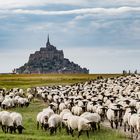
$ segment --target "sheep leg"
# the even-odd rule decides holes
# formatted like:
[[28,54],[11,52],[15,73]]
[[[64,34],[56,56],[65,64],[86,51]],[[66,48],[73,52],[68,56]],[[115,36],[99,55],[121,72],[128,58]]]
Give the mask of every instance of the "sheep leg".
[[120,128],[122,125],[123,120],[121,118],[120,123]]
[[41,127],[42,131],[44,126],[42,122]]
[[124,130],[126,133],[126,123],[124,123]]
[[113,127],[113,121],[112,120],[110,121],[111,127],[112,129]]
[[91,126],[93,133],[95,129],[93,124],[92,122]]
[[39,122],[37,122],[37,131],[39,128]]
[[87,136],[89,139],[89,133],[87,129],[86,134],[87,132]]
[[94,133],[94,130],[97,130],[96,123],[94,122],[92,122],[91,126]]
[[130,125],[127,124],[128,128],[128,132],[130,129]]
[[68,126],[66,126],[66,131],[69,136],[69,134],[70,132]]
[[97,123],[98,127],[98,130],[100,130],[100,123]]
[[118,121],[117,120],[115,121],[116,129],[118,128]]
[[59,127],[59,132],[61,132],[61,124]]
[[134,133],[134,128],[132,126],[132,133]]
[[2,128],[3,132],[7,133],[6,132],[6,126],[4,125],[2,125]]
[[14,133],[16,133],[16,127],[14,127]]
[[70,127],[70,132],[72,136],[73,137],[74,137],[73,133],[73,129],[71,128]]
[[7,127],[6,130],[7,133],[11,131],[8,130],[11,128]]
[[65,126],[63,122],[62,123],[62,128],[66,127]]
[[79,138],[82,133],[82,129],[80,132],[79,130],[78,137]]
[[57,127],[55,127],[54,132],[55,130],[55,135],[57,132]]

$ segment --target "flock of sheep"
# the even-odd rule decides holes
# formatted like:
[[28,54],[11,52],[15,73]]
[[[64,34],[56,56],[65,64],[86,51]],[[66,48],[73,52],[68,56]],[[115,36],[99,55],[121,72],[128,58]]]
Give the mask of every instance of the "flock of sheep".
[[82,131],[86,131],[88,137],[89,135],[88,131],[100,129],[100,123],[108,120],[112,128],[116,128],[123,126],[124,131],[129,131],[133,134],[136,134],[137,139],[140,132],[140,75],[130,75],[125,77],[123,76],[115,78],[101,79],[90,81],[83,83],[74,84],[74,85],[47,87],[36,87],[36,93],[37,97],[43,99],[50,106],[38,113],[37,118],[37,125],[38,123],[37,129],[40,123],[42,129],[49,130],[51,134],[56,133],[57,128],[65,127],[68,134],[70,133],[73,137],[73,131],[76,130],[78,131],[78,137],[81,135]]
[[23,127],[22,120],[23,122],[22,115],[20,113],[14,112],[8,112],[7,109],[9,109],[19,107],[28,107],[30,103],[33,98],[33,94],[29,93],[28,91],[26,95],[25,96],[23,89],[15,88],[8,90],[7,91],[4,87],[3,89],[0,89],[0,105],[1,109],[0,114],[0,124],[2,128],[3,132],[8,133],[8,132],[12,133],[15,132],[16,134],[16,129],[20,135],[21,134],[22,134],[23,129],[26,129]]
[[[136,135],[137,139],[139,138],[140,130],[140,75],[130,75],[128,76],[122,76],[115,78],[100,79],[88,81],[83,83],[79,83],[71,85],[61,86],[49,86],[30,88],[27,89],[26,98],[22,89],[13,89],[7,93],[5,89],[0,89],[0,98],[1,108],[5,109],[13,107],[21,107],[25,106],[27,107],[34,97],[44,101],[48,106],[38,113],[36,117],[37,129],[41,128],[43,130],[49,131],[51,135],[57,132],[57,129],[65,128],[67,133],[73,135],[75,130],[78,131],[78,138],[84,130],[89,138],[89,131],[93,131],[100,130],[100,123],[107,120],[112,128],[118,128],[123,127],[124,131],[128,131]],[[24,128],[22,125],[22,118],[21,114],[13,112],[8,115],[9,112],[3,110],[0,114],[0,124],[2,125],[2,129],[5,133],[9,128],[9,132],[15,131],[17,128],[20,134]],[[11,118],[11,124],[6,122],[6,116]],[[17,116],[18,122],[14,121],[15,116]],[[8,102],[6,105],[6,101]]]

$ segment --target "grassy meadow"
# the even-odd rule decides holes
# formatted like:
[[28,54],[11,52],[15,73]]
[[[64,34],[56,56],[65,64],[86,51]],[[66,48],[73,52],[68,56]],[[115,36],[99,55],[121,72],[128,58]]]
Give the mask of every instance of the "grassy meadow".
[[[78,139],[77,136],[78,135],[76,132],[74,137],[70,136],[72,135],[67,135],[66,131],[63,129],[55,135],[51,136],[50,137],[49,132],[46,132],[41,130],[37,130],[36,127],[36,117],[38,113],[39,112],[44,108],[48,106],[44,102],[37,99],[34,99],[31,103],[28,108],[17,108],[9,110],[10,111],[15,111],[21,113],[23,116],[23,124],[26,130],[24,130],[23,134],[4,134],[0,128],[0,139],[3,140],[60,140],[64,139],[69,140],[74,140]],[[15,87],[18,87],[26,89],[28,87],[38,86],[47,85],[66,84],[71,84],[88,80],[95,79],[99,76],[101,76],[96,74],[90,75],[77,75],[79,74],[71,75],[73,74],[65,75],[58,75],[54,74],[46,75],[12,75],[8,74],[10,75],[0,75],[0,87],[5,87],[8,89]],[[90,132],[90,140],[129,140],[126,137],[111,129],[107,129],[102,127],[100,131],[92,132]],[[109,75],[105,74],[101,77],[113,77],[120,76],[117,74]],[[88,139],[85,133],[84,135],[80,136],[79,140],[84,140]]]
[[79,82],[83,82],[88,80],[95,79],[100,76],[104,77],[102,78],[113,77],[120,76],[120,74],[87,74],[30,74],[0,74],[0,88],[4,88],[3,87],[10,89],[8,88],[12,88],[17,87],[27,89],[25,88],[37,86],[50,85],[67,84],[71,84]]
[[[36,128],[36,119],[37,113],[43,109],[43,108],[47,107],[47,105],[41,101],[40,101],[36,99],[36,100],[33,101],[28,108],[19,108],[8,110],[11,111],[15,111],[20,112],[23,116],[23,124],[25,128],[25,129],[23,132],[23,134],[6,134],[1,131],[3,130],[0,130],[0,139],[5,140],[63,140],[61,139],[68,140],[74,140],[78,139],[77,137],[78,133],[76,132],[74,133],[74,137],[70,136],[72,135],[67,135],[67,134],[64,128],[63,130],[62,128],[61,132],[57,131],[59,132],[55,135],[50,136],[48,131],[46,132],[40,129],[38,131]],[[120,134],[113,130],[104,128],[100,128],[102,129],[99,131],[94,132],[90,132],[89,136],[90,134],[89,140],[127,140],[129,139]],[[80,136],[79,140],[88,140],[88,139],[85,133],[84,133]]]

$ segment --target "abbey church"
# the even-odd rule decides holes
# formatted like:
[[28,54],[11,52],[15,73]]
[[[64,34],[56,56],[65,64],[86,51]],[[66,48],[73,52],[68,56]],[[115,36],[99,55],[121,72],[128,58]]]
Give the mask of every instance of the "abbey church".
[[16,69],[16,73],[20,73],[35,74],[39,73],[39,74],[56,73],[89,73],[89,70],[85,69],[87,68],[82,68],[77,64],[73,63],[75,62],[70,62],[69,59],[64,58],[64,55],[63,50],[57,50],[57,48],[50,43],[49,36],[48,37],[48,41],[47,39],[46,47],[42,48],[40,48],[40,50],[35,52],[34,54],[30,54],[29,61],[19,68]]

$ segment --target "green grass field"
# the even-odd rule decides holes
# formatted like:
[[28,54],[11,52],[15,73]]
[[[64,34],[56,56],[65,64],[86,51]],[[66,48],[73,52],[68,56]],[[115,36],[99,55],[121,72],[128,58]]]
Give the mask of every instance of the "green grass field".
[[99,76],[101,76],[105,78],[109,77],[113,77],[120,76],[120,74],[88,74],[35,74],[29,75],[25,74],[13,75],[15,74],[10,74],[2,75],[1,73],[0,78],[0,88],[4,87],[9,89],[10,88],[17,87],[26,89],[26,88],[35,86],[50,85],[67,84],[71,84],[79,82],[83,82],[88,80],[95,79]]
[[[68,136],[63,128],[62,131],[57,133],[57,135],[50,136],[49,133],[41,130],[37,130],[36,127],[36,119],[37,113],[41,111],[44,108],[48,105],[39,100],[35,99],[35,100],[31,102],[30,106],[27,108],[17,108],[9,110],[9,111],[13,111],[20,112],[23,116],[23,124],[26,129],[23,133],[23,134],[4,134],[0,128],[0,139],[3,140],[52,140],[60,140],[64,139],[69,140],[75,140],[79,138],[77,138],[77,134],[76,132],[74,137]],[[76,75],[78,74],[72,75],[58,75],[53,74],[49,75],[0,75],[0,87],[5,87],[9,89],[9,88],[18,87],[26,89],[28,87],[46,85],[66,84],[70,84],[80,82],[97,78],[97,77],[101,75]],[[94,140],[127,140],[129,139],[113,130],[104,128],[102,127],[100,131],[93,132],[95,133],[90,132],[90,137],[89,139]],[[101,76],[104,77],[115,77],[120,75],[118,74],[109,75],[105,74]],[[84,140],[88,139],[86,134],[84,134],[78,139],[80,140]]]
[[[23,124],[26,129],[27,130],[24,130],[23,134],[6,134],[1,131],[3,130],[0,130],[0,139],[5,140],[63,140],[61,139],[68,140],[74,140],[78,139],[77,137],[78,133],[76,132],[75,131],[75,135],[73,138],[71,135],[67,135],[67,134],[65,130],[63,128],[61,132],[58,131],[57,135],[50,136],[48,131],[46,132],[42,130],[37,130],[36,127],[36,117],[37,113],[43,109],[44,108],[48,106],[41,101],[37,100],[36,100],[32,102],[28,108],[19,108],[8,110],[11,111],[15,111],[20,112],[23,116]],[[90,140],[129,140],[126,137],[120,134],[119,134],[113,130],[109,129],[101,128],[101,130],[99,131],[94,132],[90,132]],[[82,136],[80,136],[79,140],[84,140],[88,139],[85,133],[84,132]]]

